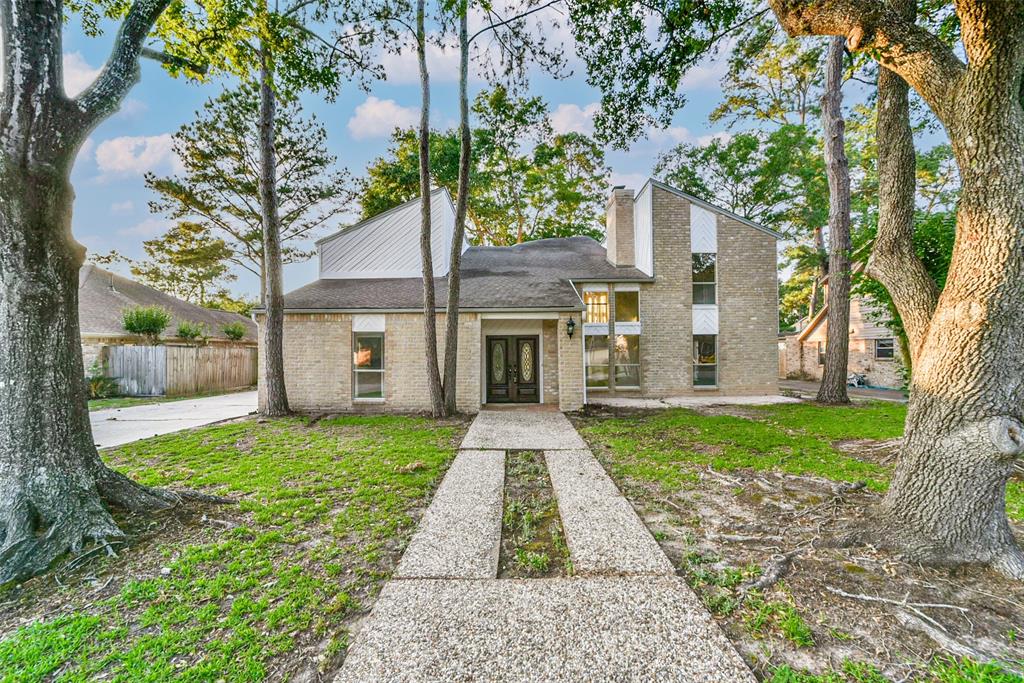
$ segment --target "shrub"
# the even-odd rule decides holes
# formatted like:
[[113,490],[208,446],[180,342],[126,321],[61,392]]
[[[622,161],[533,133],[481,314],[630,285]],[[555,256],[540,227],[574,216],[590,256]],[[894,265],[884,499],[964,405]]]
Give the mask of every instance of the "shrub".
[[122,321],[124,329],[130,333],[140,335],[149,343],[156,343],[159,337],[171,322],[171,314],[165,309],[159,306],[143,306],[127,309],[123,312]]
[[223,333],[231,340],[238,341],[244,337],[247,331],[246,326],[240,322],[233,322],[226,325],[222,328]]
[[97,360],[92,363],[86,378],[90,399],[99,399],[112,397],[117,395],[119,391],[117,380],[106,375],[106,366]]
[[202,323],[198,323],[190,321],[184,321],[178,324],[176,332],[178,337],[187,341],[192,342],[199,340],[205,340],[208,336],[208,329],[206,325]]

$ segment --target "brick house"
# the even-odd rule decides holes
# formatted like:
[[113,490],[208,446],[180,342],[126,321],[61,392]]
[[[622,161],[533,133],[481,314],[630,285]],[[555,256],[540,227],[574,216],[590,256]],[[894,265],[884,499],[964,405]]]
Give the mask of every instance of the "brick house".
[[[902,356],[899,340],[893,331],[880,322],[882,316],[879,307],[867,298],[854,296],[850,302],[850,332],[848,363],[848,371],[864,375],[869,386],[884,388],[900,388],[904,385]],[[784,378],[820,381],[823,373],[828,324],[827,320],[828,306],[824,305],[812,319],[801,320],[796,331],[779,337],[779,375]]]
[[[776,232],[652,179],[638,192],[616,187],[608,200],[606,245],[585,237],[547,239],[506,247],[463,245],[457,376],[458,410],[475,413],[482,404],[515,402],[551,404],[565,411],[577,410],[594,397],[622,395],[656,397],[701,393],[764,394],[777,392],[777,293]],[[421,264],[419,256],[419,202],[418,198],[318,241],[319,279],[286,295],[284,342],[286,385],[292,408],[309,411],[344,411],[363,408],[408,411],[429,410],[423,343]],[[437,295],[439,352],[443,359],[444,310],[454,208],[446,189],[432,192],[433,260]]]

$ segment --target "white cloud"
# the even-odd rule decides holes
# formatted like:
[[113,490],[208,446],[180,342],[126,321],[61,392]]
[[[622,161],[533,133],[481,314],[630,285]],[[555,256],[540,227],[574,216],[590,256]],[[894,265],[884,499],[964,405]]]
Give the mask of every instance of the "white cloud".
[[88,64],[80,52],[64,53],[62,59],[65,91],[68,96],[72,97],[77,95],[92,83],[101,70],[100,68],[94,68]]
[[638,190],[648,181],[648,176],[640,173],[617,173],[613,171],[609,180],[609,193],[611,187],[617,186],[621,185],[628,189]]
[[170,222],[164,219],[153,217],[149,217],[131,227],[125,228],[118,231],[118,235],[125,236],[152,237],[162,234],[170,227]]
[[144,102],[140,100],[132,98],[128,98],[122,102],[117,115],[124,118],[135,118],[140,116],[148,111],[148,105]]
[[[413,84],[419,82],[419,70],[417,53],[412,45],[406,45],[398,52],[384,52],[380,57],[380,62],[385,72],[387,82],[397,84]],[[437,82],[454,82],[458,80],[460,58],[458,50],[450,46],[443,47],[432,42],[427,46],[427,63],[432,83]]]
[[123,201],[112,203],[110,209],[111,213],[128,213],[132,211],[134,207],[134,203],[130,200]]
[[134,173],[139,174],[160,169],[180,170],[180,163],[173,151],[171,133],[153,136],[123,136],[103,141],[98,146],[95,153],[96,162],[100,172],[105,174],[120,173]]
[[382,100],[372,95],[356,108],[354,113],[347,123],[347,128],[355,139],[362,139],[389,136],[396,127],[405,128],[415,125],[419,119],[419,110],[415,107],[403,107],[393,100],[389,99]]
[[594,117],[600,106],[597,102],[581,106],[574,104],[559,104],[550,117],[551,124],[555,133],[561,134],[572,132],[590,135],[594,130]]

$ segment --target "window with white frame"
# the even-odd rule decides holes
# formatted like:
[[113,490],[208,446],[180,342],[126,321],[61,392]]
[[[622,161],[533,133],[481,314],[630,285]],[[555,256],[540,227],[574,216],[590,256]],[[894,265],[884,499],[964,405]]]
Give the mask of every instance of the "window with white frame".
[[894,338],[881,338],[875,340],[874,357],[879,360],[892,360],[895,356],[895,342]]
[[355,332],[353,336],[353,398],[358,399],[384,399],[384,332]]
[[620,334],[615,336],[614,355],[614,375],[616,388],[640,388],[640,336]]
[[717,387],[717,335],[693,335],[693,387]]
[[692,253],[693,305],[713,305],[717,303],[717,292],[716,267],[717,253]]
[[609,295],[607,287],[602,289],[590,288],[585,289],[583,293],[583,299],[586,311],[586,317],[585,322],[590,323],[608,323],[609,319]]
[[607,334],[594,334],[585,336],[585,362],[586,384],[588,388],[600,389],[609,387],[609,347]]

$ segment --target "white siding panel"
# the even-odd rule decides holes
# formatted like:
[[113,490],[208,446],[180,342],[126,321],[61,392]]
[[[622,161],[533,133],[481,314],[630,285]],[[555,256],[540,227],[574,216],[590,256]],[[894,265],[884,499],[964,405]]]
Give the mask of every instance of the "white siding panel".
[[385,332],[385,314],[359,314],[352,317],[352,328],[353,332]]
[[[363,278],[416,277],[422,275],[419,249],[420,207],[417,201],[368,220],[355,229],[344,231],[319,243],[320,278]],[[447,193],[442,191],[432,194],[432,249],[435,276],[443,276],[448,272],[449,246],[454,230],[454,213]]]
[[712,334],[717,335],[719,332],[719,314],[717,305],[694,305],[692,311],[692,334],[697,335]]
[[690,206],[691,216],[691,252],[696,253],[717,253],[717,218],[716,214],[691,202]]
[[653,276],[653,227],[652,184],[648,182],[634,201],[634,228],[635,262],[638,269],[649,276]]

